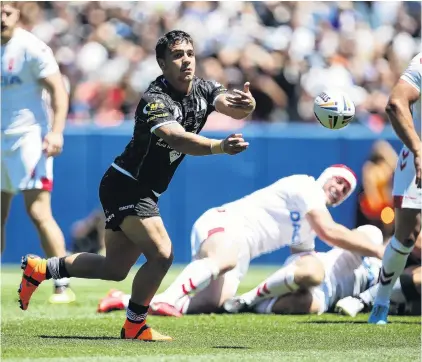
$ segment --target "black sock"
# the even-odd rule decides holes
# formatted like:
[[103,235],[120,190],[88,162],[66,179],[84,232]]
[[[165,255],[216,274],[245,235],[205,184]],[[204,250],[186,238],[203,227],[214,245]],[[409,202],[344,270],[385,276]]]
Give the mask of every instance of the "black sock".
[[66,268],[65,261],[65,257],[63,257],[59,259],[59,270],[60,278],[67,278],[71,277]]
[[143,323],[146,319],[149,306],[145,306],[134,303],[132,300],[129,300],[129,304],[127,310],[127,318],[130,322],[135,323]]
[[48,280],[52,278],[51,274],[48,267],[46,269],[46,280]]
[[58,257],[52,257],[48,259],[47,260],[47,264],[46,279],[50,279],[52,278],[54,279],[69,278],[70,276],[66,268],[65,263],[65,257],[60,258]]

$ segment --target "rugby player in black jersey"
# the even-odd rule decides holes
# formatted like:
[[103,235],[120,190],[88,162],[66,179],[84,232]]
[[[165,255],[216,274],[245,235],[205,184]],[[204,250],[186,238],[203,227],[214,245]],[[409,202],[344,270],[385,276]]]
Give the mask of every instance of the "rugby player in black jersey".
[[223,140],[211,139],[198,135],[210,113],[216,111],[237,119],[245,118],[255,109],[255,101],[249,90],[249,83],[245,83],[243,91],[238,90],[228,93],[224,86],[216,82],[203,80],[195,76],[195,49],[191,36],[185,32],[176,30],[168,33],[159,39],[156,46],[156,57],[163,74],[150,84],[139,103],[136,111],[133,137],[121,155],[116,158],[101,180],[99,194],[106,218],[106,231],[105,236],[106,256],[89,253],[80,253],[61,258],[44,259],[31,255],[24,256],[22,263],[23,276],[19,294],[22,309],[26,310],[32,294],[43,280],[70,277],[122,281],[142,253],[147,260],[138,271],[134,279],[125,323],[121,331],[121,338],[145,340],[171,340],[171,337],[160,334],[145,323],[150,302],[171,265],[173,258],[172,244],[162,221],[157,204],[159,197],[166,189],[176,169],[186,154],[197,156],[219,154],[235,155],[247,149],[248,145],[240,134],[232,134]]

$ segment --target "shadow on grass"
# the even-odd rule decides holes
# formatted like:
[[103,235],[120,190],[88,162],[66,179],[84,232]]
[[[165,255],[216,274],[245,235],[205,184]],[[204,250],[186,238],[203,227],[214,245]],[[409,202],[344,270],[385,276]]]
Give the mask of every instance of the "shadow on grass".
[[240,346],[215,346],[211,348],[220,349],[251,349],[250,347]]
[[86,340],[121,340],[121,338],[119,337],[99,336],[55,336],[41,335],[38,337],[45,339],[67,339]]
[[[366,321],[355,321],[351,320],[339,321],[315,320],[317,321],[300,321],[297,323],[312,324],[368,324],[368,322]],[[391,323],[389,323],[389,325],[400,324],[416,324],[420,325],[422,321],[418,320],[414,320],[416,321],[395,321]]]

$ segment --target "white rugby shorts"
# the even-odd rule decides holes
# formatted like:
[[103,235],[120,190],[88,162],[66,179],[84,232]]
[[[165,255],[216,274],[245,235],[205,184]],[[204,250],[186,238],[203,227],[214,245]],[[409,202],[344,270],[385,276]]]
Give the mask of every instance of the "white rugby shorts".
[[[225,274],[232,274],[237,278],[239,282],[244,278],[248,270],[251,259],[249,246],[246,241],[245,241],[235,237],[240,234],[235,232],[238,229],[229,216],[227,211],[222,208],[214,208],[207,211],[199,217],[192,227],[191,236],[191,243],[192,259],[197,259],[202,244],[212,235],[219,232],[224,232],[226,236],[224,243],[237,243],[239,246],[237,267]],[[226,247],[222,242],[221,248]]]
[[22,190],[38,189],[51,191],[53,184],[53,157],[46,157],[42,150],[43,133],[40,128],[34,128],[25,133],[13,134],[9,134],[2,132],[1,137],[1,191],[14,194]]
[[413,153],[405,146],[401,150],[394,174],[393,189],[394,206],[397,208],[420,209],[422,208],[422,189],[417,188],[417,186],[415,182],[416,176]]

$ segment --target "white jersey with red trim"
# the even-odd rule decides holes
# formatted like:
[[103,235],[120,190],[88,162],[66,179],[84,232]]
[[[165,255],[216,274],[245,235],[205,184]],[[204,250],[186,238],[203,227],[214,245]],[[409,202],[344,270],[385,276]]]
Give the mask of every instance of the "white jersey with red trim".
[[313,177],[306,175],[295,175],[283,178],[270,185],[236,201],[224,205],[220,208],[226,211],[227,216],[236,226],[235,238],[245,240],[250,248],[250,257],[253,259],[263,254],[271,252],[285,246],[290,246],[300,250],[313,250],[316,234],[305,217],[309,211],[319,209],[327,210],[325,194],[321,186]]
[[421,122],[422,118],[421,111],[422,103],[421,99],[422,73],[422,53],[418,53],[412,60],[407,68],[401,76],[401,79],[409,83],[418,91],[420,96],[418,101],[413,104],[411,108],[412,117],[413,117],[414,126],[419,136],[421,132]]
[[1,81],[1,104],[2,120],[1,125],[2,133],[24,133],[29,131],[37,124],[44,133],[49,125],[49,111],[47,103],[43,94],[43,89],[39,82],[40,79],[45,78],[59,71],[58,65],[51,50],[46,44],[29,32],[20,28],[16,28],[11,39],[5,44],[1,45],[1,64],[2,68]]

